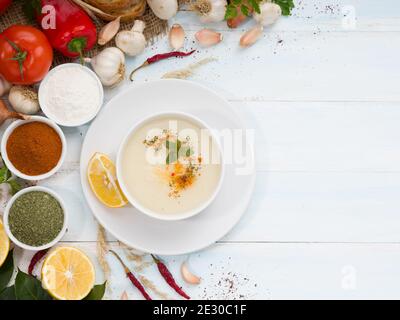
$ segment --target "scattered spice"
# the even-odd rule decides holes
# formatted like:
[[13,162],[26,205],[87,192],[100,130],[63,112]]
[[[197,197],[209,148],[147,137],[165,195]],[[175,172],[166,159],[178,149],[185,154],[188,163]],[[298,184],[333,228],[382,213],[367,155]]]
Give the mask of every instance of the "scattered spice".
[[155,55],[149,58],[141,65],[137,68],[133,70],[130,76],[131,81],[133,81],[133,77],[136,72],[137,71],[147,66],[160,61],[174,57],[186,57],[191,55],[197,50],[193,50],[189,52],[174,51],[166,53],[160,54]]
[[30,176],[35,176],[47,173],[53,169],[58,163],[61,157],[62,149],[62,144],[61,139],[57,132],[51,127],[44,123],[35,121],[23,124],[13,130],[8,139],[6,148],[8,157],[12,164],[21,172]]
[[35,267],[42,259],[47,253],[49,249],[44,249],[46,250],[43,250],[36,252],[32,258],[28,268],[28,273],[29,275],[33,275],[33,271]]
[[137,279],[125,264],[122,260],[117,253],[112,250],[109,251],[119,260],[119,261],[124,268],[126,275],[130,280],[132,283],[140,292],[146,300],[152,300],[150,296],[147,293],[145,289],[138,279]]
[[64,224],[64,212],[59,202],[51,195],[45,192],[39,191],[33,191],[23,194],[17,198],[11,207],[8,219],[11,233],[15,236],[16,239],[27,245],[38,247],[49,243],[55,239],[58,236],[62,229]]
[[165,280],[170,287],[174,289],[177,293],[186,299],[191,299],[182,289],[176,282],[173,276],[166,266],[163,262],[153,255],[151,255],[157,265],[159,271],[161,275]]

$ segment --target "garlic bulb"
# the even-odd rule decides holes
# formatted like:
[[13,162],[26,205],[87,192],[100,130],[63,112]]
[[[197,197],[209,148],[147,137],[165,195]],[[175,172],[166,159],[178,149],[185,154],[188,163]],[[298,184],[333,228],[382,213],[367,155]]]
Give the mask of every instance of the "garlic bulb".
[[171,28],[169,34],[169,43],[172,49],[177,50],[178,50],[183,47],[184,42],[185,38],[185,32],[181,25],[177,24],[174,24]]
[[159,18],[163,20],[167,20],[171,18],[177,14],[178,8],[178,0],[147,0],[147,2],[149,6],[155,15]]
[[223,40],[223,38],[222,34],[209,29],[201,29],[203,30],[198,31],[195,35],[196,40],[204,47],[209,47],[217,44]]
[[11,84],[6,80],[5,79],[1,74],[0,77],[0,97],[7,93],[10,89],[11,88]]
[[86,58],[85,61],[90,62],[94,70],[99,77],[101,82],[105,86],[114,86],[120,83],[125,77],[125,56],[123,52],[119,49],[115,47],[109,47],[100,52],[99,54],[91,59]]
[[14,110],[20,113],[30,115],[36,114],[40,109],[37,92],[32,89],[32,88],[24,86],[13,86],[9,93],[9,101]]
[[226,0],[196,0],[196,2],[192,5],[193,9],[199,16],[202,23],[210,23],[223,21],[225,17],[227,2]]
[[274,3],[266,2],[265,1],[260,4],[260,14],[256,13],[255,12],[253,16],[257,23],[258,23],[264,26],[271,25],[275,23],[279,18],[282,14],[282,10],[280,6]]
[[144,50],[146,46],[146,40],[143,32],[145,28],[145,22],[140,20],[136,20],[132,29],[131,30],[123,31],[119,32],[116,37],[116,46],[120,49],[125,53],[130,56],[135,56],[141,54]]
[[256,25],[243,34],[240,40],[240,46],[244,48],[248,47],[254,44],[261,36],[263,32],[263,26],[261,25]]

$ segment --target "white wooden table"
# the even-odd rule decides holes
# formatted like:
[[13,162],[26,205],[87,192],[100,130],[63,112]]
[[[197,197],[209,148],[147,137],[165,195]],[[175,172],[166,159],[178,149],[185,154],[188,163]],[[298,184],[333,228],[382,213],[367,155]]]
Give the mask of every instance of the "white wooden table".
[[[160,63],[138,73],[135,81],[149,81],[160,78],[165,72],[178,69],[203,57],[215,57],[220,60],[201,68],[192,79],[218,91],[233,103],[244,109],[251,126],[257,131],[257,183],[253,199],[246,215],[230,234],[210,248],[190,256],[190,265],[204,279],[199,287],[184,287],[196,299],[236,299],[380,298],[400,298],[400,1],[393,0],[297,0],[297,8],[291,18],[283,18],[274,26],[266,31],[263,40],[245,51],[238,48],[240,35],[251,23],[232,31],[223,24],[212,27],[224,33],[224,41],[216,47],[201,50],[193,57]],[[82,248],[96,260],[97,225],[82,196],[79,174],[80,146],[87,128],[65,130],[69,146],[68,158],[61,172],[44,184],[57,190],[66,198],[71,210],[72,219],[65,242]],[[119,299],[125,289],[131,299],[142,299],[124,276],[121,267],[109,256],[112,271],[106,298]],[[183,25],[188,35],[187,48],[195,47],[192,35],[202,27],[192,12],[180,12],[173,21]],[[140,272],[170,298],[178,298],[164,283],[153,265],[145,265]],[[146,57],[167,50],[167,39],[163,38],[150,47],[143,55],[129,61],[129,70],[140,64]],[[186,256],[165,258],[178,281],[182,284],[179,269]],[[31,254],[19,252],[21,268],[25,266]],[[132,84],[127,82],[121,87],[106,94],[109,98]],[[110,245],[123,252],[114,238],[108,237]],[[104,276],[98,267],[98,283]],[[164,296],[149,290],[156,299]],[[134,269],[136,261],[131,261],[130,266]]]

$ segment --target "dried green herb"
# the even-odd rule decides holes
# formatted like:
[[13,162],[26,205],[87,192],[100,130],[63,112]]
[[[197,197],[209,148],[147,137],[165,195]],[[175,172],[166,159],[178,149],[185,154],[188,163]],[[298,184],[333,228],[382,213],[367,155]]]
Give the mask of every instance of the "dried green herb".
[[31,246],[38,247],[49,243],[55,239],[61,231],[64,223],[64,213],[59,202],[52,196],[47,193],[39,191],[33,191],[24,194],[17,198],[10,209],[9,220],[10,232],[21,242]]

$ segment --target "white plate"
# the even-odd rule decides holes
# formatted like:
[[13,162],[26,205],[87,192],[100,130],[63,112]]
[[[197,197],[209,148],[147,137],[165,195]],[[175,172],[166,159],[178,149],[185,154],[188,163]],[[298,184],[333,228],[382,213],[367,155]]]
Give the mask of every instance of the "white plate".
[[[96,218],[107,230],[119,240],[127,245],[143,251],[164,255],[174,255],[190,253],[205,248],[220,239],[230,231],[243,215],[248,205],[254,188],[255,176],[254,164],[250,173],[245,175],[237,175],[235,170],[243,165],[238,164],[226,165],[225,179],[220,192],[214,201],[205,211],[194,217],[180,221],[160,221],[147,216],[131,206],[118,209],[107,208],[98,201],[90,189],[87,179],[87,165],[90,159],[95,152],[107,153],[114,161],[120,144],[134,123],[155,113],[172,111],[184,112],[196,116],[215,129],[246,129],[239,114],[227,101],[208,89],[204,87],[191,82],[179,80],[162,80],[135,85],[115,97],[105,106],[92,124],[87,133],[83,144],[81,158],[81,180],[85,197]],[[247,145],[248,150],[253,150],[253,145]]]

